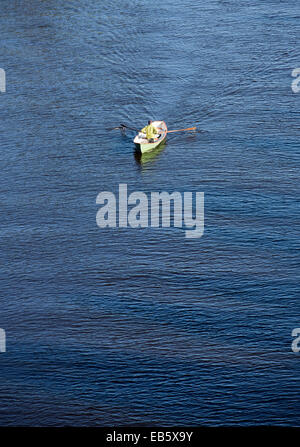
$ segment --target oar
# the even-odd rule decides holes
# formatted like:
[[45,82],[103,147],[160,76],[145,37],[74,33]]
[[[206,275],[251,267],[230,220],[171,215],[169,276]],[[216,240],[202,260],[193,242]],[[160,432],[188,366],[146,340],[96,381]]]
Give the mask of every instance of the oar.
[[135,128],[130,127],[123,124],[119,124],[121,125],[116,127],[110,128],[105,129],[108,130],[117,130],[117,129],[121,130],[125,130],[126,128],[132,130],[137,131],[135,132],[139,132],[139,130]]
[[[136,132],[140,132],[140,130],[123,124],[120,124],[120,127],[116,127],[112,129],[119,129],[124,130],[125,128],[136,131]],[[196,127],[192,127],[190,128],[174,130],[168,130],[167,133],[181,132],[184,131],[196,130]]]
[[[197,127],[192,127],[190,128],[174,130],[168,130],[167,133],[179,132],[184,131],[195,130],[196,128]],[[139,132],[140,132],[140,130],[135,128],[130,127],[123,124],[120,125],[121,128],[125,128]]]
[[178,132],[184,131],[195,130],[196,128],[197,127],[193,127],[189,128],[176,130],[168,130],[167,133]]
[[123,124],[120,124],[120,128],[122,129],[123,128],[124,129],[125,128],[136,131],[136,132],[140,132],[141,131],[135,128],[130,127]]

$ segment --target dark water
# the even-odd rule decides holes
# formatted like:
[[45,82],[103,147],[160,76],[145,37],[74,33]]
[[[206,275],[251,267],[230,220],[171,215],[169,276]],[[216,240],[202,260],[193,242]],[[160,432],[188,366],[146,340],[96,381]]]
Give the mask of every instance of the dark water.
[[[7,71],[7,92],[1,95],[0,261],[1,295],[0,326],[7,331],[7,353],[1,353],[0,425],[245,425],[254,424],[299,425],[300,356],[291,351],[291,329],[300,326],[299,305],[299,96],[291,91],[291,71],[299,65],[299,0],[256,0],[200,1],[184,0],[124,1],[2,0],[0,66]],[[127,183],[129,191],[205,191],[205,233],[201,239],[187,240],[182,229],[99,229],[96,225],[96,195],[103,190],[117,192],[119,183]],[[133,155],[132,132],[124,136],[106,129],[124,122],[140,128],[150,118],[165,119],[170,129],[195,125],[203,132],[174,136],[153,158],[137,161]]]

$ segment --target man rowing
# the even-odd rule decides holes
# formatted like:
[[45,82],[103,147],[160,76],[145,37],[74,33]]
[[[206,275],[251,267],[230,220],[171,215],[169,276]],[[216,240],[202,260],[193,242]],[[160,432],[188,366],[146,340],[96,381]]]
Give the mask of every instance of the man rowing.
[[142,133],[146,134],[146,138],[147,138],[149,142],[154,142],[154,137],[158,134],[158,130],[156,128],[152,123],[152,120],[149,120],[148,123],[148,125],[144,127],[141,131]]

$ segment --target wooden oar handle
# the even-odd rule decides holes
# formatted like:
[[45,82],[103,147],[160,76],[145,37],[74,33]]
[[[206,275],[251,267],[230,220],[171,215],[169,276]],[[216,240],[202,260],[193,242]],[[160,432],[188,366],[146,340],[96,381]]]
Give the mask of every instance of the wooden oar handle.
[[196,128],[197,127],[193,127],[184,129],[172,130],[168,130],[167,133],[178,132],[182,131],[195,130]]

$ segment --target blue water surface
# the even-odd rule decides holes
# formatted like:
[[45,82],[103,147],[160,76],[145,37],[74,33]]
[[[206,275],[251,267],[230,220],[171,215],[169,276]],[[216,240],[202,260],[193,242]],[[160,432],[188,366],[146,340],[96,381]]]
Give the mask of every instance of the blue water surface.
[[[1,298],[0,325],[7,333],[7,353],[0,353],[0,426],[210,425],[300,425],[299,413],[300,357],[291,350],[293,328],[300,327],[299,296],[299,235],[300,223],[299,190],[299,115],[300,95],[292,92],[292,70],[300,66],[299,49],[300,13],[298,0],[206,0],[125,1],[1,0],[1,32],[0,65],[6,72],[6,93],[1,93],[0,260]],[[181,228],[98,228],[96,224],[96,197],[100,191],[118,192],[119,183],[128,184],[128,191],[205,192],[205,233],[200,239],[187,239]],[[131,131],[124,136],[112,128],[122,123],[141,128],[148,119],[164,119],[170,129],[197,126],[198,134],[174,134],[160,151],[141,159],[135,157]]]

